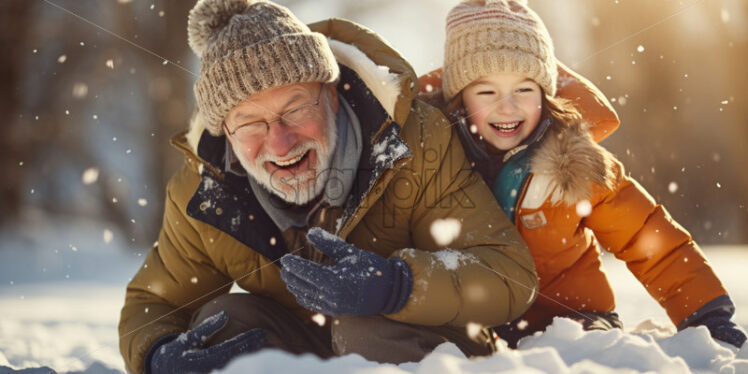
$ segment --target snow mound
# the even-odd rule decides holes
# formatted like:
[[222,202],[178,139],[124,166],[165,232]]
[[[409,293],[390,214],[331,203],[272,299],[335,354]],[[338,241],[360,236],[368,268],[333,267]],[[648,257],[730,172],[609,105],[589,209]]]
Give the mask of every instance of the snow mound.
[[311,355],[296,356],[276,350],[266,350],[237,359],[220,373],[261,373],[294,372],[335,374],[352,373],[381,374],[425,374],[429,373],[462,374],[497,373],[667,373],[679,374],[688,373],[748,373],[748,361],[738,358],[733,350],[722,347],[711,339],[706,328],[691,328],[659,340],[648,334],[630,334],[620,330],[602,331],[584,331],[579,323],[565,318],[556,318],[545,332],[521,339],[518,350],[505,349],[489,357],[469,359],[452,343],[444,343],[418,363],[406,363],[398,365],[380,364],[366,360],[359,355],[350,355],[323,360]]

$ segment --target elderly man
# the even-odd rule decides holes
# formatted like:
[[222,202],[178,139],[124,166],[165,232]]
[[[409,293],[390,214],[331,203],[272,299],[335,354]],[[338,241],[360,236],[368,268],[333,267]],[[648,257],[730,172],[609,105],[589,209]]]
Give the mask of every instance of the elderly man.
[[[419,87],[411,67],[388,44],[371,31],[345,20],[329,20],[306,27],[285,8],[265,1],[229,0],[201,0],[189,14],[189,44],[202,61],[195,89],[198,112],[188,133],[175,136],[172,143],[185,153],[185,164],[169,181],[162,231],[144,264],[129,285],[119,327],[121,351],[130,372],[206,372],[224,366],[232,357],[266,347],[294,353],[313,353],[322,358],[356,352],[371,360],[396,363],[419,360],[437,345],[450,340],[469,356],[491,354],[493,342],[485,329],[467,327],[499,325],[520,316],[533,301],[537,284],[533,261],[524,243],[477,174],[472,173],[455,132],[439,111],[415,99]],[[249,293],[227,293],[233,283]]]

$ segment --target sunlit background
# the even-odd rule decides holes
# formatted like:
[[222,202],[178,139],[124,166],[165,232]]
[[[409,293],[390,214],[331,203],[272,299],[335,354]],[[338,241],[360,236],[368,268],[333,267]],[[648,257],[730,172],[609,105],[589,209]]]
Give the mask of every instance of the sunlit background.
[[[90,373],[112,373],[104,366],[125,370],[118,349],[117,322],[127,282],[139,268],[160,227],[166,181],[181,164],[183,155],[169,145],[169,137],[185,128],[194,106],[192,87],[199,66],[186,41],[187,15],[195,1],[91,0],[0,0],[0,113],[3,131],[0,142],[0,365],[21,367],[47,365],[59,371],[90,369]],[[559,59],[595,83],[612,102],[622,121],[620,129],[602,143],[621,159],[631,174],[701,243],[738,306],[737,322],[748,328],[748,293],[743,291],[748,246],[748,106],[746,100],[748,45],[748,0],[528,0],[549,27]],[[441,66],[444,37],[444,17],[457,0],[281,0],[306,23],[333,17],[349,18],[378,32],[408,59],[419,75]],[[603,258],[620,301],[617,308],[628,330],[650,317],[668,324],[667,316],[618,261],[606,254]]]
[[[3,56],[0,62],[0,105],[4,134],[0,138],[1,194],[0,248],[11,244],[28,246],[27,251],[68,250],[74,247],[116,245],[136,253],[145,252],[156,238],[160,224],[165,183],[179,165],[183,156],[169,145],[169,137],[186,127],[194,104],[192,87],[199,64],[186,43],[186,21],[193,1],[85,0],[3,0],[0,4],[0,40]],[[629,172],[702,244],[748,244],[748,146],[746,96],[748,45],[748,0],[530,0],[530,6],[540,14],[552,34],[559,59],[598,85],[614,105],[623,123],[617,132],[602,143],[626,164]],[[419,75],[441,66],[444,37],[443,21],[454,0],[327,0],[305,1],[281,1],[307,23],[334,16],[352,19],[378,32],[409,60]]]

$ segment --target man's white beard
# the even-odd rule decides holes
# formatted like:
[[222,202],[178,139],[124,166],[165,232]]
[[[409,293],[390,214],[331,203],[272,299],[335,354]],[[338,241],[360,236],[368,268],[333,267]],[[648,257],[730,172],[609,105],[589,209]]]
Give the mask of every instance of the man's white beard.
[[[322,145],[316,141],[312,140],[297,145],[286,154],[295,155],[302,154],[313,149],[317,156],[317,165],[310,165],[310,170],[290,178],[275,177],[265,169],[264,163],[268,161],[276,161],[281,159],[270,155],[265,152],[258,154],[253,163],[248,162],[241,152],[234,151],[241,164],[251,177],[267,190],[289,203],[300,205],[306,204],[321,194],[324,190],[330,174],[329,170],[337,142],[337,132],[336,115],[326,99],[324,106],[327,118],[326,131],[326,144]],[[307,159],[301,162],[311,162]],[[346,110],[342,108],[338,110]]]

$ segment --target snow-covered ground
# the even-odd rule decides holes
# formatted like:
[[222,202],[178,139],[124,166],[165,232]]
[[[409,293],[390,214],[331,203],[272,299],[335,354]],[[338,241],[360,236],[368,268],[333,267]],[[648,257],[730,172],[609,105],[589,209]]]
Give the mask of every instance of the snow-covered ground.
[[[83,372],[92,374],[124,372],[124,366],[118,351],[117,323],[127,281],[140,265],[143,254],[129,254],[121,249],[125,244],[116,236],[103,235],[106,228],[95,222],[64,223],[57,221],[29,229],[17,228],[0,231],[0,374],[16,369],[47,366],[34,372]],[[606,254],[605,262],[618,296],[618,310],[626,326],[625,332],[583,332],[578,325],[567,320],[558,320],[543,334],[523,340],[518,350],[505,350],[490,357],[468,360],[452,344],[444,344],[421,362],[398,365],[379,365],[354,355],[323,361],[309,355],[294,356],[278,351],[264,351],[238,359],[225,369],[225,373],[276,373],[280,372],[393,374],[398,373],[597,373],[601,372],[624,373],[660,372],[671,373],[748,373],[748,349],[739,352],[723,347],[711,340],[705,328],[691,329],[673,335],[674,329],[665,314],[628,272],[623,264]],[[748,267],[748,246],[704,248],[717,272],[726,284],[738,307],[737,322],[748,328],[748,289],[743,288]]]

